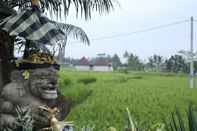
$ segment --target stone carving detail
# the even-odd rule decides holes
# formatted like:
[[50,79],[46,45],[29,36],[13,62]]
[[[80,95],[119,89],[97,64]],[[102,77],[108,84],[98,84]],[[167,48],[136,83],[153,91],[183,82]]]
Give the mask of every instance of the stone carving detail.
[[41,124],[40,127],[43,126],[47,126],[49,120],[48,120],[47,116],[42,116],[47,118],[41,118],[36,111],[39,111],[36,109],[40,106],[46,105],[50,106],[50,103],[52,103],[56,100],[57,96],[57,70],[56,70],[52,68],[44,68],[40,69],[36,69],[28,70],[29,74],[29,79],[24,79],[24,70],[17,71],[13,71],[11,77],[12,82],[3,87],[0,97],[0,127],[14,127],[16,120],[16,112],[15,110],[17,106],[19,106],[25,109],[26,108],[30,108],[35,119],[36,119],[37,123]]

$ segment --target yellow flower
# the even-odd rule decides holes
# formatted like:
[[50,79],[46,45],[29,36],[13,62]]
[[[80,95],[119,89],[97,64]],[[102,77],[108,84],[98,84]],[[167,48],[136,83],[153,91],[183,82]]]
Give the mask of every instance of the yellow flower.
[[29,71],[27,70],[25,70],[22,75],[23,75],[24,79],[27,80],[29,79],[30,75]]

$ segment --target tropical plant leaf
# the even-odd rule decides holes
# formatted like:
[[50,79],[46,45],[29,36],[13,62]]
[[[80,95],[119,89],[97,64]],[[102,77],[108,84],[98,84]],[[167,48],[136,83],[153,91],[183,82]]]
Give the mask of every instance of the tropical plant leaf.
[[176,108],[176,115],[178,119],[179,123],[179,127],[180,127],[179,131],[185,131],[185,128],[183,119],[181,114],[178,108]]
[[51,22],[53,23],[66,34],[66,37],[72,36],[75,39],[82,41],[84,43],[89,45],[90,43],[90,41],[87,35],[83,29],[74,25],[70,24],[66,24],[58,22],[52,21]]
[[178,129],[176,121],[175,114],[173,113],[171,113],[172,119],[172,124],[175,130],[176,131],[178,131]]
[[137,131],[137,129],[133,120],[132,119],[131,114],[128,108],[126,108],[127,113],[128,117],[128,125],[129,123],[128,128],[132,129],[130,130],[132,131]]
[[172,131],[170,129],[170,125],[165,118],[164,120],[163,118],[163,124],[164,122],[166,131]]
[[[115,0],[40,0],[41,9],[44,11],[51,11],[59,16],[61,16],[61,13],[64,12],[64,15],[68,15],[68,14],[71,9],[71,7],[74,7],[76,12],[77,16],[80,14],[86,18],[91,18],[91,13],[95,11],[100,13],[101,14],[107,12],[109,12],[114,9],[114,3],[119,3]],[[31,0],[2,0],[3,3],[7,5],[11,8],[13,8],[17,7],[21,9],[24,9],[31,6],[32,5]]]
[[189,127],[190,131],[197,131],[197,125],[195,116],[192,110],[192,106],[190,103],[188,110],[188,115]]
[[[58,48],[62,49],[63,51],[66,44],[67,44],[67,37],[71,36],[72,37],[75,39],[79,40],[84,43],[88,45],[90,44],[90,41],[87,35],[84,30],[79,27],[69,24],[59,23],[54,21],[50,21],[58,27],[56,28],[58,28],[64,32],[65,36],[65,40],[57,43],[54,43],[53,47],[58,46]],[[42,43],[38,43],[30,42],[28,47],[30,48],[27,50],[33,49],[33,50],[37,49],[41,51],[47,52],[48,53],[50,52],[48,48],[47,49],[46,45],[43,45]],[[15,44],[18,45],[19,49],[20,52],[22,48],[22,47],[27,46],[27,41],[23,40],[25,39],[21,37],[16,37],[15,40]]]
[[33,119],[31,115],[31,110],[29,109],[24,109],[21,107],[17,106],[16,108],[17,116],[17,130],[30,131],[34,130],[33,129]]

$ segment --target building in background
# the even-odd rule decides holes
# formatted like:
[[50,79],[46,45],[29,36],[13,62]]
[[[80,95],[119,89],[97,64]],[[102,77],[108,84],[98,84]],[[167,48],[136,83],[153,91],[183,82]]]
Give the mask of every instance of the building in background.
[[112,63],[111,60],[107,59],[109,58],[103,57],[99,57],[94,59],[88,60],[87,58],[83,57],[82,57],[76,65],[73,66],[77,69],[75,70],[82,71],[95,71],[108,72],[113,71]]

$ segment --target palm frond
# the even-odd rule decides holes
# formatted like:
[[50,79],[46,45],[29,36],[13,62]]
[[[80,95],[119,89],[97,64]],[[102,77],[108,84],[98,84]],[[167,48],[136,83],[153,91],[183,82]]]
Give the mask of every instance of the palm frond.
[[[107,12],[109,12],[114,9],[114,3],[118,3],[117,0],[40,0],[40,4],[42,9],[46,11],[51,11],[58,15],[59,16],[61,16],[61,14],[63,11],[65,15],[69,15],[68,14],[71,9],[71,7],[74,7],[76,12],[77,16],[80,14],[86,18],[91,18],[91,15],[93,11],[98,12],[101,14]],[[3,0],[3,3],[7,4],[10,8],[19,7],[17,8],[23,9],[28,7],[32,5],[31,0]]]
[[4,19],[4,18],[16,13],[14,9],[8,7],[8,5],[4,2],[0,1],[0,19]]
[[66,34],[66,37],[69,37],[70,36],[74,38],[75,39],[79,40],[88,45],[90,44],[90,41],[87,35],[83,29],[74,25],[70,24],[59,23],[57,22],[52,21],[56,26]]
[[16,107],[17,117],[17,130],[28,131],[33,131],[33,119],[31,115],[31,111],[30,108],[26,109],[18,106]]
[[[52,45],[53,48],[57,47],[61,50],[58,51],[64,50],[67,43],[67,37],[71,36],[72,37],[75,39],[79,40],[88,45],[90,44],[90,41],[87,35],[81,28],[70,24],[58,23],[54,21],[50,21],[58,27],[56,28],[58,28],[64,32],[65,36],[65,40],[63,40]],[[15,40],[15,44],[16,44],[18,48],[19,46],[18,50],[19,52],[23,50],[20,50],[25,47],[24,54],[29,54],[29,51],[32,50],[37,50],[49,53],[55,54],[48,50],[50,49],[47,47],[48,46],[41,43],[36,43],[31,41],[27,47],[28,43],[24,38],[20,37],[16,37]],[[63,54],[64,56],[64,53]]]

